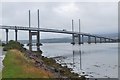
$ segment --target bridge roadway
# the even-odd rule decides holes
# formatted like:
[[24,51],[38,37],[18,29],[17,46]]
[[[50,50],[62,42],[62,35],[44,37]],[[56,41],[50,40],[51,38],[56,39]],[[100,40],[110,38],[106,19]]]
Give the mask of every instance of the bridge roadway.
[[93,37],[100,38],[108,39],[113,40],[115,40],[110,38],[100,36],[87,33],[81,33],[83,32],[78,33],[80,32],[69,31],[65,30],[51,29],[41,28],[29,27],[15,26],[8,26],[0,25],[0,29],[6,29],[10,30],[8,29],[15,30],[21,30],[30,31],[28,30],[35,31],[48,32],[58,33],[71,34],[81,35]]

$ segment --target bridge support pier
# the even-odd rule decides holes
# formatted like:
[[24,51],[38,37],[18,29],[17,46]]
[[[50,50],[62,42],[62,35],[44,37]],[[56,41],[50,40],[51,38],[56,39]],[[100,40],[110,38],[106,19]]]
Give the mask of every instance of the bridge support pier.
[[38,30],[37,35],[37,51],[40,51],[40,34]]
[[17,34],[18,30],[16,28],[15,30],[15,41],[17,41]]
[[109,40],[109,44],[111,42],[110,38]]
[[100,38],[100,43],[102,43],[102,38]]
[[8,29],[6,29],[6,45],[8,42]]
[[82,39],[81,43],[84,44],[84,35],[82,35]]
[[72,36],[72,43],[70,43],[74,45],[75,43],[75,38],[73,33]]
[[106,43],[106,39],[104,39],[105,41],[104,42]]
[[78,43],[80,46],[81,42],[81,35],[78,35]]
[[30,43],[29,41],[29,48],[31,52],[32,50],[32,36],[35,35],[37,36],[37,40],[36,44],[37,48],[37,51],[40,51],[40,44],[39,35],[39,31],[35,32],[30,32],[29,39]]
[[96,37],[94,37],[95,39],[95,45],[96,43]]
[[31,30],[29,30],[29,50],[32,51],[32,37]]
[[92,43],[91,42],[91,38],[92,37],[88,36],[88,44]]

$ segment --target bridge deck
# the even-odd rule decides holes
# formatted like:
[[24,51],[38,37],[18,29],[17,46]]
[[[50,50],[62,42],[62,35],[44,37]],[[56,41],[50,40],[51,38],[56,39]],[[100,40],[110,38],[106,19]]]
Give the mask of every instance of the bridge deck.
[[112,38],[108,38],[104,37],[91,34],[87,33],[85,33],[79,32],[81,33],[77,32],[70,31],[62,30],[53,29],[39,28],[29,27],[15,26],[4,26],[0,25],[0,29],[6,29],[17,30],[21,30],[30,31],[28,30],[35,31],[48,32],[60,33],[69,34],[74,34],[81,35],[94,37],[99,38],[111,39]]

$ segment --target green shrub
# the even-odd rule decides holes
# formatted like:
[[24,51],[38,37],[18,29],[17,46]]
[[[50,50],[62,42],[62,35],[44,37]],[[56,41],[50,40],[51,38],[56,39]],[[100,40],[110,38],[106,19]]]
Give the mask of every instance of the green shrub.
[[5,46],[7,44],[3,43],[2,42],[2,46]]
[[24,50],[23,46],[25,45],[21,44],[18,42],[11,40],[4,46],[3,50],[6,51],[10,50],[11,49],[16,49],[22,51]]

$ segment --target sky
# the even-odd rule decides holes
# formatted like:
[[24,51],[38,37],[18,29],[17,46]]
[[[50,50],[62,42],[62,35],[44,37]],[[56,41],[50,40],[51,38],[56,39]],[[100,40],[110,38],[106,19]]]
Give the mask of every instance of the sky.
[[[72,0],[68,2],[58,2],[52,1],[54,2],[49,2],[46,0],[46,2],[30,2],[26,1],[26,2],[18,0],[17,1],[19,2],[7,2],[7,0],[5,2],[4,0],[1,7],[0,5],[0,24],[5,25],[25,26],[28,26],[28,10],[31,10],[31,23],[32,27],[37,27],[37,11],[39,8],[40,12],[40,27],[43,28],[56,29],[61,30],[65,29],[69,31],[71,31],[71,21],[73,18],[74,22],[75,31],[78,31],[78,19],[80,19],[81,27],[81,32],[93,34],[104,34],[117,33],[118,29],[118,2],[113,2],[110,0],[111,2],[108,2],[108,0],[103,0],[107,2],[100,2],[97,0],[98,2],[93,1],[93,2],[86,1],[82,2],[84,1],[79,2],[75,0]],[[60,34],[50,33],[46,33],[42,32],[41,34],[41,38],[56,38],[65,37],[69,37],[72,35]],[[23,31],[19,31],[18,34],[19,37],[17,38],[20,40],[28,39],[28,33]],[[9,31],[9,39],[14,39],[14,31]],[[0,33],[0,35],[3,40],[5,40],[5,31],[0,31],[2,32],[2,36]]]

